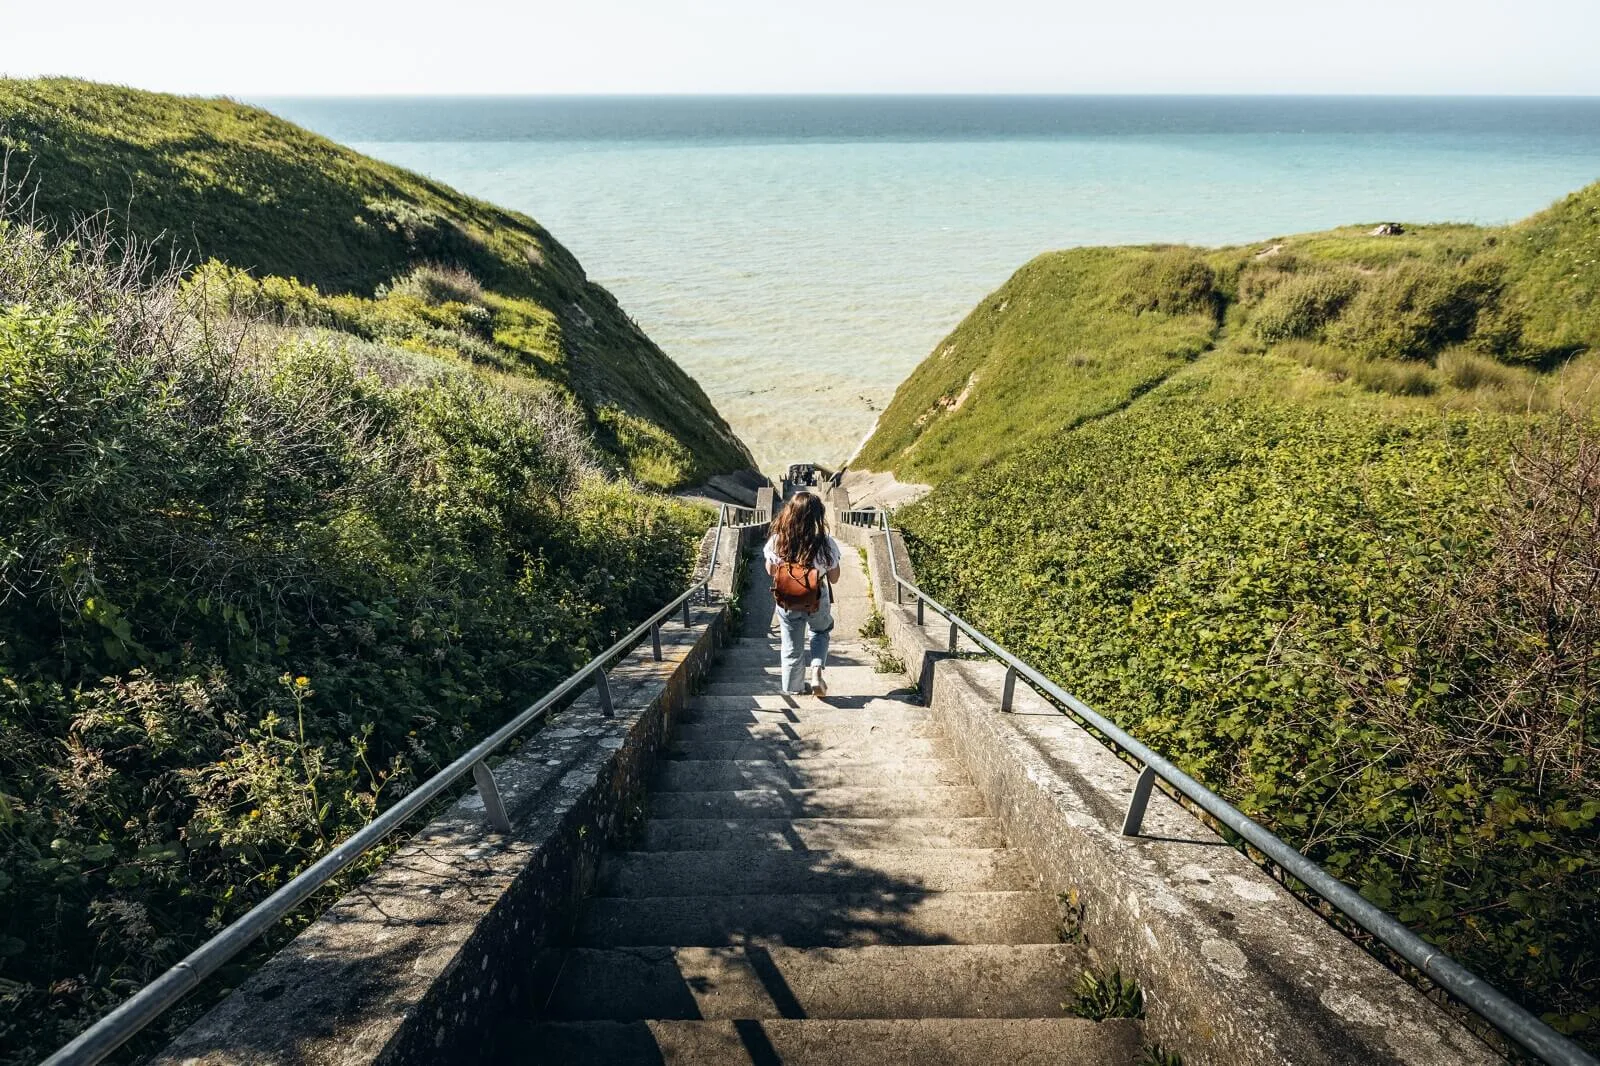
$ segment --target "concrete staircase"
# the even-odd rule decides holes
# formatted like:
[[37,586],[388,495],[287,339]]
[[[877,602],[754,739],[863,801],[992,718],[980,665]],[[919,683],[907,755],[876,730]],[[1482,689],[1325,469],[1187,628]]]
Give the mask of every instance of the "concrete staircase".
[[841,585],[827,699],[778,693],[776,634],[768,626],[771,599],[758,572],[746,593],[746,638],[730,648],[674,735],[649,798],[648,819],[632,850],[608,855],[549,999],[503,1033],[504,1058],[531,1063],[858,1064],[1136,1064],[1142,1039],[1137,1021],[1094,1022],[1065,1015],[1062,1005],[1084,962],[1079,948],[1061,943],[1059,911],[1022,855],[1005,847],[1002,832],[903,676],[877,671],[868,645],[853,639],[870,608],[858,560],[850,558]]

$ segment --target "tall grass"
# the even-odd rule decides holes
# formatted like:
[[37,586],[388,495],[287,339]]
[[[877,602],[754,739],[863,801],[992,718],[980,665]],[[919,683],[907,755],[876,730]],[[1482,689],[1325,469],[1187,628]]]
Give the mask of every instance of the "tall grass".
[[[416,174],[370,159],[260,110],[227,100],[171,96],[68,79],[0,80],[0,151],[12,181],[27,180],[42,218],[66,230],[74,221],[103,213],[146,246],[151,270],[217,261],[259,286],[258,297],[284,315],[354,318],[370,339],[380,317],[391,333],[378,339],[406,341],[434,355],[449,350],[468,361],[566,389],[591,426],[601,450],[623,470],[662,489],[693,483],[715,473],[751,466],[752,459],[696,383],[652,343],[558,241],[531,218],[484,203]],[[676,447],[634,454],[629,441],[640,435],[672,440]],[[650,427],[631,437],[611,432],[619,419]]]
[[[226,312],[199,279],[183,279],[90,226],[62,243],[23,215],[0,218],[0,744],[0,1063],[33,1063],[295,873],[684,584],[704,515],[605,478],[583,413],[558,395],[506,389],[461,363],[384,336],[362,338],[324,326],[266,325]],[[449,275],[450,297],[470,288]]]
[[1594,770],[1600,728],[1595,625],[1600,616],[1600,435],[1586,422],[1475,410],[1441,414],[1430,397],[1397,397],[1312,377],[1286,360],[1221,352],[1162,385],[1123,412],[1017,453],[990,469],[946,483],[901,515],[923,585],[1059,681],[1561,1029],[1584,1036],[1600,1025],[1597,878],[1600,872],[1600,781]]

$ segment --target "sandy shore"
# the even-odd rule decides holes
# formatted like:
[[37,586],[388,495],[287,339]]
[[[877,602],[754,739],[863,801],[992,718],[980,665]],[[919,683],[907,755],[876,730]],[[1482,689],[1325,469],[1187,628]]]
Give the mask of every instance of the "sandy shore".
[[859,508],[872,506],[893,509],[919,500],[931,490],[931,485],[901,482],[888,472],[847,470],[840,483],[848,491],[852,508]]

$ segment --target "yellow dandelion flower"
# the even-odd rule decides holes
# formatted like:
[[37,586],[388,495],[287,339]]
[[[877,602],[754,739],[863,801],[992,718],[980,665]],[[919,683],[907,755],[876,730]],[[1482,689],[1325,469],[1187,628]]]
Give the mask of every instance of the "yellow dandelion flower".
[[295,677],[294,684],[298,687],[305,687],[309,685],[309,678],[303,675]]

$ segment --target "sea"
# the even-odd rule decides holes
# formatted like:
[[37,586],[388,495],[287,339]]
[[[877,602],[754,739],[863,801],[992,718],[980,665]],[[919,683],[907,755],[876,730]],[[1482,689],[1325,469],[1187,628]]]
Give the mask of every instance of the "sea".
[[768,471],[799,460],[838,464],[849,458],[899,384],[977,302],[1029,259],[1054,248],[1123,243],[1245,244],[1297,232],[1380,221],[1501,223],[1521,218],[1600,177],[1600,98],[1168,97],[716,97],[277,98],[254,101],[351,147],[535,217],[566,245],[666,352],[694,376]]

